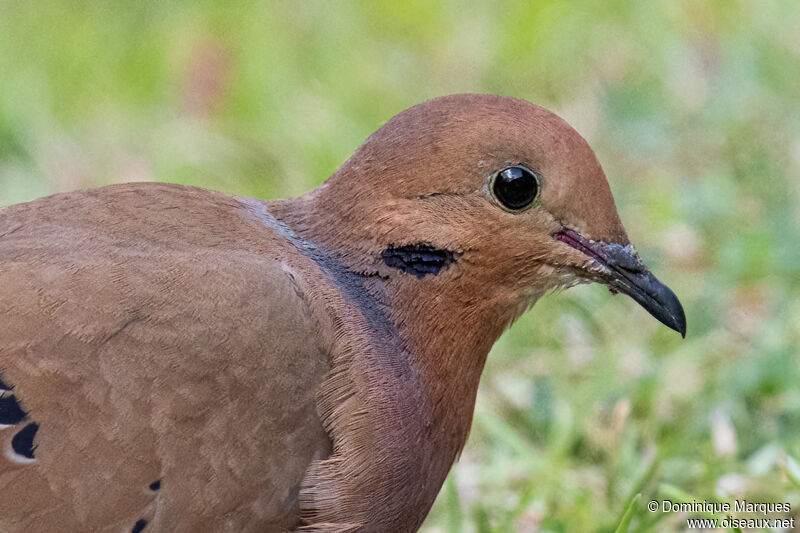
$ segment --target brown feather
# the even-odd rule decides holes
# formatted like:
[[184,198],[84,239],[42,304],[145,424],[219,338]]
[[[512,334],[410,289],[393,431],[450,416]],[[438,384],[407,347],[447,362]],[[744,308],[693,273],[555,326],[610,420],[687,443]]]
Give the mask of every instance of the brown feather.
[[[263,226],[251,224],[237,201],[212,192],[167,185],[117,185],[96,191],[55,196],[0,211],[0,317],[0,366],[4,382],[12,384],[29,418],[41,424],[36,436],[36,462],[23,465],[0,461],[0,480],[8,480],[0,498],[0,531],[128,531],[139,518],[149,521],[149,531],[260,531],[296,525],[298,485],[310,460],[327,456],[330,445],[315,414],[315,388],[329,367],[327,347],[298,285],[284,269],[315,268]],[[148,490],[149,484],[161,480],[159,491]],[[22,227],[12,233],[5,231],[12,223]]]

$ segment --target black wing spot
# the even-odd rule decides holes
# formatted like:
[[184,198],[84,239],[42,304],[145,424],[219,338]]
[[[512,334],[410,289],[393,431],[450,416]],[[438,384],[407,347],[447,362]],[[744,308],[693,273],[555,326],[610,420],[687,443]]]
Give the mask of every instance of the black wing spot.
[[131,531],[131,533],[141,533],[145,528],[148,522],[144,519],[139,519],[134,525]]
[[34,422],[28,424],[13,437],[11,442],[13,450],[18,454],[29,459],[34,459],[34,452],[36,448],[33,444],[35,435],[39,428],[39,424]]
[[149,489],[152,491],[157,491],[160,489],[161,485],[161,480],[156,480],[149,485]]
[[429,274],[438,275],[441,270],[445,269],[455,261],[455,255],[453,251],[439,249],[425,243],[419,243],[397,247],[391,245],[381,253],[382,260],[389,266],[413,275],[420,279]]
[[14,394],[6,396],[0,396],[0,424],[4,424],[9,425],[16,424],[25,419],[27,415],[21,408]]

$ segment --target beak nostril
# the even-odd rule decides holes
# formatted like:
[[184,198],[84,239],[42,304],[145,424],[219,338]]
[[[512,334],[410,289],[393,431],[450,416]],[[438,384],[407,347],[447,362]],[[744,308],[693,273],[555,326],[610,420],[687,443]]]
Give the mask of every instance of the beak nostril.
[[618,268],[637,273],[645,272],[646,268],[643,264],[631,245],[624,246],[614,243],[603,245],[603,249],[608,259],[609,265]]

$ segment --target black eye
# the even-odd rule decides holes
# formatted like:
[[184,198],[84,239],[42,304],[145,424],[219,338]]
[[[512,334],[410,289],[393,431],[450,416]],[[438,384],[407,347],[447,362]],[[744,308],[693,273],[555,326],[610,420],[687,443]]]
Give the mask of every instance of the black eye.
[[511,166],[500,171],[494,175],[490,185],[493,194],[503,207],[509,210],[518,211],[530,206],[536,198],[539,190],[539,182],[537,176],[530,170],[521,166]]

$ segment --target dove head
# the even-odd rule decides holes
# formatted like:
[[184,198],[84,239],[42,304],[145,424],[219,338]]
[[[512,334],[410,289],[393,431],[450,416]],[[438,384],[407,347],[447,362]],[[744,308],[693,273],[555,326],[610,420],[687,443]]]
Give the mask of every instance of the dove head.
[[555,114],[523,100],[489,95],[454,95],[428,101],[400,113],[375,132],[331,178],[304,199],[314,216],[310,231],[353,270],[378,277],[406,292],[432,294],[457,286],[464,306],[478,299],[509,310],[506,316],[512,320],[549,290],[594,280],[630,296],[663,323],[684,335],[685,323],[682,307],[673,293],[647,270],[632,247],[621,222],[605,175],[591,148],[579,134]]

